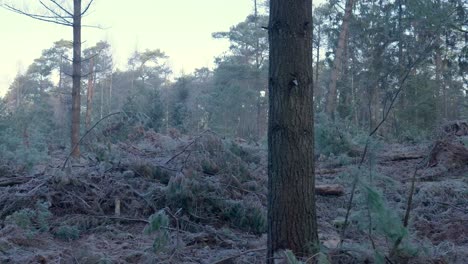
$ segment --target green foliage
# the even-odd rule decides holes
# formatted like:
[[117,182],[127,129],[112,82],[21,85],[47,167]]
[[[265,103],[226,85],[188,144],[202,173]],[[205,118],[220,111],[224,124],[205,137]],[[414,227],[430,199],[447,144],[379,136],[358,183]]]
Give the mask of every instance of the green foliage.
[[315,117],[315,134],[314,132],[315,140],[315,155],[325,155],[327,156],[332,155],[339,156],[342,154],[354,155],[354,151],[356,147],[356,143],[354,142],[353,137],[358,137],[362,135],[357,129],[354,135],[349,132],[353,129],[350,127],[346,127],[345,121],[338,120],[334,122],[327,117],[323,114],[320,114]]
[[399,238],[403,238],[407,236],[408,233],[406,228],[403,225],[400,216],[396,215],[394,210],[389,207],[386,203],[382,194],[376,190],[376,188],[365,184],[361,184],[362,190],[368,202],[368,206],[374,220],[373,222],[375,226],[373,227],[376,231],[381,233],[393,243]]
[[[294,253],[290,250],[283,251],[286,258],[286,263],[289,264],[303,264],[305,263],[299,260],[298,260]],[[326,254],[320,251],[316,254],[317,264],[331,264]]]
[[169,233],[167,229],[169,226],[169,219],[164,210],[161,210],[154,214],[149,217],[149,223],[147,227],[145,227],[144,232],[147,234],[157,234],[153,243],[153,248],[155,252],[159,252],[165,248],[170,239]]
[[286,250],[284,253],[286,258],[287,264],[303,264],[303,262],[299,261],[296,257],[294,253],[290,250]]
[[176,82],[172,88],[174,90],[173,93],[171,105],[171,109],[169,109],[172,113],[169,119],[171,126],[177,129],[183,133],[187,133],[189,128],[190,119],[192,118],[192,114],[189,108],[192,107],[190,100],[191,94],[191,88],[193,88],[194,77],[190,76],[183,76],[178,78]]
[[76,240],[78,239],[80,235],[80,231],[78,227],[76,226],[63,225],[59,227],[58,227],[54,234],[54,236],[60,239],[65,240],[67,241]]
[[260,206],[252,203],[232,201],[227,201],[225,204],[225,208],[223,212],[223,217],[227,219],[233,226],[249,232],[256,234],[262,234],[266,232],[267,224],[266,213],[264,209]]
[[229,146],[229,150],[234,154],[241,158],[244,162],[249,163],[259,163],[261,158],[260,157],[259,155],[255,155],[252,151],[250,151],[244,147],[238,144],[233,141],[232,140]]
[[193,190],[198,188],[194,185],[195,183],[183,176],[179,175],[171,178],[167,187],[166,192],[166,200],[169,206],[175,208],[181,208],[189,212],[194,209],[193,207],[195,200],[195,196]]
[[141,163],[142,164],[136,163],[131,168],[137,175],[150,179],[160,180],[159,181],[164,184],[168,184],[171,177],[170,173],[168,171],[161,168],[157,166],[155,166],[151,164]]
[[17,211],[10,215],[5,218],[5,223],[15,225],[25,230],[29,231],[33,233],[38,232],[45,232],[49,231],[49,220],[52,214],[49,210],[50,203],[46,202],[36,201],[36,206],[35,210],[27,208]]
[[[257,17],[253,16],[248,16],[246,20],[230,28],[229,32],[216,32],[212,34],[213,37],[219,39],[228,39],[231,43],[230,50],[234,56],[246,58],[250,64],[260,63],[259,67],[264,65],[261,64],[265,62],[265,57],[267,57],[268,47],[268,36],[266,31],[261,28],[261,25],[268,25],[268,16],[261,15]],[[258,63],[256,60],[258,55]]]
[[137,87],[127,99],[127,100],[123,107],[123,110],[128,113],[140,116],[136,119],[133,118],[128,121],[131,121],[130,125],[134,125],[138,123],[142,123],[146,127],[158,131],[161,129],[163,118],[164,118],[163,107],[159,91],[155,89],[149,89],[141,87]]
[[[342,176],[349,180],[355,180],[357,176],[357,186],[355,200],[355,205],[350,215],[349,223],[353,223],[357,229],[366,234],[369,235],[375,239],[383,238],[388,242],[389,250],[391,250],[396,241],[400,239],[403,240],[397,251],[398,255],[414,257],[418,252],[410,242],[408,229],[403,226],[402,217],[396,209],[387,202],[384,195],[377,186],[385,186],[387,192],[391,189],[396,187],[398,183],[384,175],[380,175],[371,169],[370,174],[368,168],[354,168],[350,173]],[[386,263],[380,261],[385,259],[385,255],[384,250],[377,247],[374,251],[374,261],[377,263]],[[341,216],[336,219],[336,227],[342,229],[343,218]],[[374,148],[371,143],[370,149]],[[365,251],[365,249],[360,249],[360,251]]]
[[31,209],[21,209],[20,211],[16,211],[11,215],[7,216],[5,220],[5,223],[9,224],[13,224],[23,229],[31,229],[33,226],[32,220],[35,216],[35,211]]
[[201,163],[202,171],[207,174],[210,175],[216,175],[219,171],[220,169],[214,162],[210,160],[204,159]]
[[331,262],[329,260],[328,255],[323,252],[319,252],[317,256],[317,264],[331,264]]

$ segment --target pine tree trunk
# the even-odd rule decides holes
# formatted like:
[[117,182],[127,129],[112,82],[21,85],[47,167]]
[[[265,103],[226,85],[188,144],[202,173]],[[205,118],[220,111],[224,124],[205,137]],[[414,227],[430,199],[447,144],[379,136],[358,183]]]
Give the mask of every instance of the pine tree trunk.
[[71,135],[71,139],[72,157],[78,158],[80,154],[80,150],[78,144],[79,140],[80,124],[80,114],[81,100],[80,96],[81,68],[81,4],[81,0],[74,0],[73,33],[73,55],[72,94],[72,118]]
[[445,113],[442,109],[443,109],[443,102],[441,102],[440,98],[441,90],[443,89],[442,72],[442,41],[439,36],[436,36],[436,38],[438,46],[436,50],[435,57],[435,74],[436,84],[437,86],[435,90],[436,106],[436,112],[441,119],[446,118]]
[[113,74],[111,69],[110,77],[109,92],[109,98],[108,102],[109,102],[108,106],[108,110],[110,110],[107,112],[111,113],[112,111],[112,97],[113,81]]
[[352,13],[352,9],[354,4],[354,0],[347,0],[342,24],[337,47],[335,53],[333,68],[331,74],[331,78],[327,96],[326,107],[326,112],[333,120],[336,109],[337,101],[337,80],[342,68],[342,63],[344,50],[346,45],[346,38],[349,28],[349,23]]
[[94,60],[92,57],[90,60],[90,73],[88,81],[87,98],[87,104],[86,111],[85,124],[87,131],[90,127],[91,123],[92,105],[92,101],[94,93]]
[[319,24],[314,38],[318,39],[317,40],[316,58],[315,69],[315,81],[314,85],[315,89],[315,103],[316,109],[318,112],[321,108],[320,100],[321,101],[322,99],[322,90],[318,87],[319,75],[320,52],[321,40],[321,25]]
[[274,256],[283,250],[289,249],[299,256],[312,255],[318,242],[315,203],[315,195],[313,115],[312,22],[312,0],[270,0],[269,40],[270,45],[269,74],[269,96],[268,159],[268,240],[267,263],[274,263]]

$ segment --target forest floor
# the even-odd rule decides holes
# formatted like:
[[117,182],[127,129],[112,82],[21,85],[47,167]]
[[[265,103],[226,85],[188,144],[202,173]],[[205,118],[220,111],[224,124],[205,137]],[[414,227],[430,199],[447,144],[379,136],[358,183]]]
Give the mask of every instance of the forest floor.
[[[0,167],[0,263],[205,263],[209,264],[246,263],[264,263],[266,245],[267,153],[265,147],[249,144],[241,139],[229,140],[208,131],[196,136],[172,135],[172,137],[152,132],[139,132],[137,139],[105,144],[88,144],[81,159],[61,168],[67,154],[58,150],[50,153],[50,158],[42,164],[35,165],[29,173],[22,173],[13,166]],[[334,192],[324,192],[317,195],[317,211],[322,252],[331,263],[378,263],[379,254],[388,255],[392,248],[406,210],[409,190],[417,167],[414,195],[410,212],[409,232],[401,244],[402,260],[394,263],[467,263],[468,254],[468,163],[455,164],[451,161],[437,162],[427,166],[433,143],[415,145],[383,144],[371,151],[365,161],[366,169],[358,168],[360,157],[336,158],[318,157],[316,163],[317,185],[333,188]],[[358,180],[342,247],[338,247],[353,184],[357,176]],[[372,194],[376,195],[373,205],[368,202]]]

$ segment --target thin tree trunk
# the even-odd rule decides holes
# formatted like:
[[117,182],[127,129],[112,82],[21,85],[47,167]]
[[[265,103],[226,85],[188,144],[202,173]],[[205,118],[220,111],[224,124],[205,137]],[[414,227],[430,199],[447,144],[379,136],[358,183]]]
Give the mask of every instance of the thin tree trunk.
[[103,111],[104,101],[104,85],[101,85],[100,98],[100,118],[102,119],[104,115]]
[[[59,113],[59,122],[61,127],[65,127],[65,115],[68,111],[67,105],[66,105],[62,89],[63,83],[63,79],[62,75],[63,69],[63,57],[62,53],[60,57],[59,74],[58,91],[59,105],[59,109],[62,110],[62,113]],[[66,130],[62,129],[61,136],[61,140],[63,140],[66,138],[65,131]]]
[[436,97],[436,108],[437,106],[436,112],[436,114],[437,112],[439,117],[446,118],[445,113],[446,112],[440,109],[444,109],[444,103],[441,102],[440,98],[441,90],[443,94],[443,90],[442,69],[443,69],[442,62],[442,50],[441,52],[442,46],[442,41],[439,36],[437,36],[437,40],[438,46],[436,50],[435,59],[435,64],[436,84],[437,86],[435,90]]
[[112,96],[113,82],[113,78],[112,69],[111,71],[110,77],[109,94],[109,106],[108,104],[109,113],[113,112],[112,111]]
[[80,125],[80,116],[81,100],[80,96],[81,68],[81,6],[81,0],[74,0],[73,21],[73,70],[72,79],[73,83],[72,88],[72,118],[71,135],[71,139],[72,157],[78,158],[80,154],[80,149],[77,145],[79,141]]
[[327,96],[326,105],[326,113],[334,120],[337,102],[337,81],[342,68],[343,55],[346,43],[346,38],[349,29],[349,25],[350,19],[352,15],[352,9],[354,4],[354,0],[347,0],[342,24],[337,47],[335,53],[334,62],[331,74],[331,78]]
[[87,94],[87,105],[86,110],[85,125],[87,130],[89,129],[91,124],[92,106],[92,101],[94,93],[94,60],[92,57],[90,60],[90,73],[88,81]]
[[[399,37],[398,46],[398,61],[399,69],[398,73],[399,83],[401,84],[402,82],[403,74],[405,70],[404,62],[403,49],[403,23],[403,7],[402,0],[398,0],[398,39]],[[403,90],[400,98],[401,104],[400,104],[403,112],[406,112],[407,104],[407,91]],[[397,127],[398,125],[398,119],[395,119],[395,123]]]
[[321,26],[322,25],[318,24],[317,32],[316,32],[315,36],[317,40],[316,58],[315,73],[315,81],[314,85],[315,89],[315,98],[316,110],[320,110],[321,103],[320,105],[320,103],[322,99],[322,90],[318,87],[319,75],[320,52],[321,40]]
[[[255,78],[254,82],[256,87],[257,87],[256,118],[256,131],[255,140],[260,140],[262,136],[263,132],[262,130],[262,126],[261,111],[262,113],[261,100],[262,100],[261,95],[262,86],[260,84],[260,40],[257,36],[255,46],[255,68],[256,66]],[[255,30],[259,30],[258,19],[258,15],[257,0],[254,0],[254,24]]]
[[61,95],[62,85],[62,71],[63,57],[61,54],[60,58],[59,73],[59,77],[58,88],[60,92]]
[[270,46],[269,73],[269,96],[268,157],[268,240],[267,263],[271,264],[275,262],[274,257],[283,250],[289,249],[299,256],[306,256],[315,253],[318,242],[315,199],[313,103],[312,17],[312,0],[270,0],[269,37]]

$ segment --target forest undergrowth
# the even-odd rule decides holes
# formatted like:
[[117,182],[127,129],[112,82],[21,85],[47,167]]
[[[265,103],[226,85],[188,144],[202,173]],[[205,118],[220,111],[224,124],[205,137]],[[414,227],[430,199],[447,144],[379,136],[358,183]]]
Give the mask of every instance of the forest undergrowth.
[[[50,151],[48,159],[37,163],[28,170],[23,166],[16,166],[10,161],[0,166],[0,263],[263,263],[266,249],[267,155],[266,147],[239,139],[227,139],[209,130],[193,136],[180,134],[175,131],[166,135],[136,126],[126,132],[126,140],[103,142],[94,135],[83,142],[84,153],[80,160],[71,161],[62,169],[67,153],[63,150]],[[408,145],[378,141],[369,143],[369,153],[361,167],[359,161],[363,148],[362,140],[356,135],[325,131],[333,126],[317,127],[317,147],[323,146],[316,157],[317,191],[317,204],[321,251],[314,259],[298,260],[290,254],[285,254],[285,263],[311,263],[316,260],[320,263],[463,263],[468,257],[468,229],[466,224],[468,209],[468,159],[465,155],[466,145],[462,143],[468,135],[466,121],[443,126],[441,135],[432,142]],[[407,202],[414,178],[412,202]],[[411,204],[407,224],[403,221]]]

